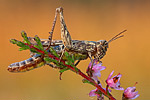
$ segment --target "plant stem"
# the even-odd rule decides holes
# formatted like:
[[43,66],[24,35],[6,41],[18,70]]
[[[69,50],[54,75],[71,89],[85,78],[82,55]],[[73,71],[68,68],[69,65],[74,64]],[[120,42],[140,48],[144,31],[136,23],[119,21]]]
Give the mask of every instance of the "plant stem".
[[[107,91],[106,91],[94,81],[92,80],[94,79],[92,79],[86,75],[78,69],[78,71],[75,71],[77,70],[73,67],[69,65],[66,65],[65,62],[66,61],[61,60],[62,63],[63,61],[63,64],[69,68],[73,71],[75,72],[84,78],[93,83],[95,87],[96,87],[105,95],[111,100],[116,100],[111,94],[107,94]],[[60,59],[54,56],[49,53],[49,57],[56,59],[58,62],[59,60]]]
[[[67,67],[70,68],[70,69],[78,74],[84,78],[92,83],[93,83],[93,85],[97,88],[106,96],[111,100],[117,100],[110,94],[111,93],[107,94],[107,91],[106,91],[99,85],[94,81],[92,80],[94,79],[92,79],[86,75],[82,72],[79,70],[81,69],[76,68],[76,69],[73,67],[64,63],[66,62],[63,60],[60,61]],[[41,50],[33,46],[26,43],[24,44],[27,45],[31,48],[32,48],[43,54],[45,54],[44,51]],[[60,59],[49,53],[48,54],[49,57],[54,59],[58,61],[60,60]],[[78,71],[75,70],[77,69]]]

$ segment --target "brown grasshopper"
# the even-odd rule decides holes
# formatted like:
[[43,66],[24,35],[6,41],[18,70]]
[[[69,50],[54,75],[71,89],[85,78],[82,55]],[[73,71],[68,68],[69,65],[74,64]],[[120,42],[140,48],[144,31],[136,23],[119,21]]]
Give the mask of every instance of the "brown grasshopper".
[[[108,44],[112,41],[117,39],[118,38],[123,37],[122,33],[126,31],[126,30],[123,31],[118,34],[111,39],[107,42],[106,40],[93,41],[77,40],[72,40],[69,32],[67,29],[66,25],[64,21],[63,12],[63,8],[61,7],[56,9],[55,17],[53,23],[52,31],[50,33],[49,39],[41,39],[42,45],[48,50],[50,46],[60,55],[60,59],[66,60],[63,57],[64,52],[66,51],[73,55],[78,56],[77,63],[74,65],[76,65],[81,61],[79,60],[84,60],[88,58],[89,57],[93,63],[93,59],[92,57],[97,60],[100,61],[100,59],[102,59],[106,53],[108,46]],[[32,55],[32,57],[26,60],[19,62],[14,63],[8,66],[8,70],[11,72],[21,72],[28,71],[35,68],[39,67],[45,64],[45,63],[41,55],[35,54],[36,55]],[[52,37],[56,21],[58,13],[60,14],[61,33],[61,39],[63,40],[52,40]],[[34,38],[29,37],[30,42],[34,45],[36,45],[36,43],[34,40]],[[51,65],[50,63],[49,65],[53,67],[52,63]]]
[[[61,37],[64,47],[64,48],[61,55],[60,59],[62,58],[64,51],[66,51],[72,53],[82,53],[80,54],[85,55],[90,58],[93,63],[93,61],[92,57],[94,56],[95,59],[99,61],[106,55],[106,50],[107,52],[108,45],[111,41],[116,40],[116,39],[124,36],[125,35],[121,35],[122,33],[126,31],[126,30],[123,31],[118,34],[111,39],[107,42],[106,40],[100,40],[96,42],[94,41],[81,41],[77,40],[77,42],[73,42],[71,38],[71,36],[68,30],[67,31],[67,27],[64,20],[63,12],[63,8],[61,7],[57,8],[56,11],[55,16],[52,29],[51,34],[50,38],[51,36],[52,38],[52,35],[56,21],[58,13],[60,14],[60,18],[61,30]],[[81,60],[77,61],[80,62],[80,61]]]

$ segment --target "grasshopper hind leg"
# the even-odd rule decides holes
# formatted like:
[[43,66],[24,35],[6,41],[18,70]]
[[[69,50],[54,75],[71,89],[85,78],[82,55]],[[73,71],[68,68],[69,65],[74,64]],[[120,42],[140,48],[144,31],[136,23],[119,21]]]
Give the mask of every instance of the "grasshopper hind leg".
[[60,18],[61,30],[61,38],[65,47],[62,52],[61,56],[60,57],[60,62],[62,58],[65,51],[65,50],[69,51],[72,47],[72,41],[71,36],[68,30],[64,20],[63,12],[63,8],[61,7],[60,7],[56,9],[56,17],[58,12],[60,14]]

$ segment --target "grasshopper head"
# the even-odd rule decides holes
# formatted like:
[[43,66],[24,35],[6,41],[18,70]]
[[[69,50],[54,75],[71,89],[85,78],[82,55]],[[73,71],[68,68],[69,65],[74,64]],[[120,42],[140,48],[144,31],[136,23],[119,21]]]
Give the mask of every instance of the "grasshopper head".
[[101,40],[97,41],[98,45],[97,43],[97,52],[95,56],[96,59],[99,60],[105,56],[108,46],[109,43],[119,38],[125,36],[120,34],[124,33],[124,32],[128,30],[125,30],[116,35],[107,42],[106,40]]
[[108,42],[105,40],[99,40],[97,46],[97,48],[96,59],[99,60],[102,58],[103,58],[103,57],[106,53],[108,46]]
[[107,51],[108,46],[108,42],[105,40],[99,40],[99,42],[98,40],[99,44],[97,48],[99,48],[97,49],[104,53]]
[[108,42],[105,40],[101,40],[97,41],[99,42],[102,47],[102,48],[107,50],[108,46]]

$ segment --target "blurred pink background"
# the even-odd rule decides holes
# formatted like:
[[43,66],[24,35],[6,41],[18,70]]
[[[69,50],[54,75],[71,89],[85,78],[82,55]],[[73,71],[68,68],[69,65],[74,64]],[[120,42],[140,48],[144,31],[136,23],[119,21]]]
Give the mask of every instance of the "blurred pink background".
[[[1,55],[0,60],[1,65],[0,70],[0,100],[68,100],[96,100],[96,98],[92,98],[88,96],[89,91],[96,88],[92,86],[87,84],[83,84],[82,81],[83,78],[76,74],[69,71],[65,72],[62,76],[62,80],[59,80],[59,71],[48,66],[44,66],[40,68],[28,72],[22,73],[11,73],[7,71],[7,66],[12,63],[21,61],[29,58],[29,51],[25,51],[19,52],[17,46],[10,43],[8,39],[14,38],[20,40],[22,40],[20,33],[23,30],[27,32],[28,36],[32,36],[37,35],[41,38],[48,38],[48,32],[50,31],[54,17],[55,9],[61,5],[64,9],[64,13],[65,21],[73,39],[84,40],[91,40],[95,41],[104,39],[108,40],[121,31],[127,29],[128,31],[124,33],[125,35],[124,37],[113,42],[109,46],[106,56],[102,59],[103,65],[107,67],[102,73],[101,81],[103,86],[105,86],[105,80],[108,76],[111,71],[115,69],[115,74],[121,73],[123,75],[121,79],[121,86],[125,88],[134,85],[136,81],[138,83],[136,86],[139,92],[140,96],[135,100],[149,100],[150,80],[149,82],[150,71],[149,73],[150,67],[149,61],[150,57],[150,1],[146,0],[112,0],[108,1],[104,0],[0,0],[0,43],[1,47],[0,51]],[[53,39],[60,39],[60,23],[58,18],[55,30]],[[87,67],[90,60],[82,61],[78,66],[84,73]],[[114,90],[112,93],[117,100],[121,100],[121,95],[123,91],[118,91]]]

